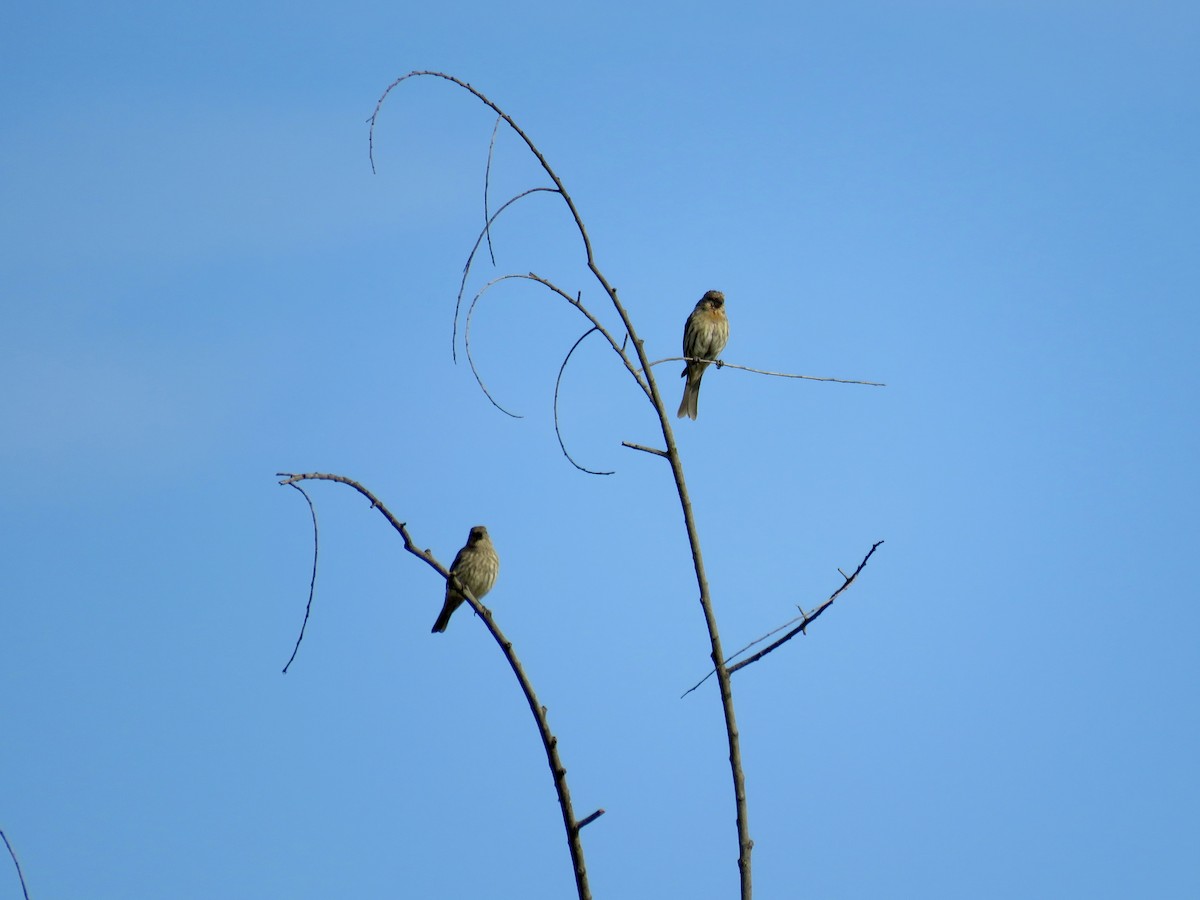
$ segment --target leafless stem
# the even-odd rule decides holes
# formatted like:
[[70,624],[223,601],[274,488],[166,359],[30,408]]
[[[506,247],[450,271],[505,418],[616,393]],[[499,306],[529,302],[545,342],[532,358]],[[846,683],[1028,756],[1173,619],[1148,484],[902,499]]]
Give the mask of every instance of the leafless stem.
[[487,283],[473,298],[468,308],[464,333],[464,348],[472,373],[481,389],[489,401],[500,411],[513,418],[523,418],[523,416],[510,411],[500,404],[493,396],[485,384],[474,362],[471,351],[470,334],[473,313],[477,304],[484,294],[497,284],[505,280],[509,276],[502,276]]
[[581,827],[574,814],[564,768],[557,750],[558,740],[550,730],[546,708],[541,705],[512,645],[495,622],[492,612],[477,600],[455,575],[451,574],[429,551],[420,549],[413,541],[405,523],[400,522],[375,495],[359,483],[344,476],[325,473],[307,473],[301,474],[280,472],[276,475],[284,479],[280,484],[291,485],[308,480],[332,481],[349,486],[366,498],[401,536],[406,550],[426,563],[463,596],[482,620],[508,662],[521,687],[538,728],[558,796],[574,871],[579,900],[591,900],[582,844],[579,835]]
[[799,633],[803,633],[807,625],[811,623],[830,607],[840,594],[850,586],[860,573],[876,550],[884,541],[875,542],[855,571],[848,577],[843,575],[845,581],[827,599],[810,613],[802,612],[800,625],[781,638],[755,654],[739,662],[730,668],[731,674],[755,662],[773,651]]
[[597,329],[593,326],[576,340],[564,359],[556,379],[553,406],[553,417],[555,430],[561,449],[573,466],[586,473],[596,475],[610,475],[615,473],[611,471],[601,471],[591,470],[579,464],[568,452],[562,437],[558,413],[558,403],[559,389],[564,371],[574,351],[590,334],[594,333]]
[[622,445],[628,448],[637,450],[665,458],[669,458],[668,453],[662,450],[626,441],[622,441]]
[[304,617],[300,631],[291,655],[282,671],[285,675],[297,654],[310,616],[315,589],[315,582],[317,574],[319,546],[319,532],[315,508],[307,492],[296,482],[289,485],[299,491],[305,499],[309,507],[312,519],[314,535],[314,555],[310,585],[310,589]]
[[486,234],[489,253],[492,265],[496,265],[490,230],[491,221],[488,210],[489,200],[490,173],[496,139],[502,119],[498,116],[494,124],[489,144],[487,160],[485,171],[484,196],[484,230]]
[[578,828],[581,829],[605,814],[606,810],[601,808],[592,813],[579,822]]
[[486,293],[500,283],[512,279],[528,280],[542,285],[565,300],[582,313],[592,325],[594,330],[600,333],[622,360],[626,368],[634,377],[640,387],[649,396],[648,387],[624,352],[617,344],[613,336],[604,326],[582,303],[579,297],[573,297],[556,284],[534,273],[509,273],[493,279],[483,286],[475,295],[468,306],[464,336],[464,346],[471,370],[484,394],[497,409],[514,418],[522,418],[499,404],[486,387],[474,363],[470,348],[470,329],[475,307]]
[[708,360],[700,358],[684,357],[669,357],[649,363],[651,367],[664,363],[681,361],[688,362],[712,362],[719,368],[729,367],[730,368],[769,376],[827,382],[885,387],[887,384],[865,381],[852,380],[829,377],[822,377],[799,374],[784,373],[767,371],[729,363],[719,360]]
[[[25,900],[29,900],[29,895],[21,867],[15,851],[3,830],[0,828],[0,839],[2,839],[7,849],[14,864],[20,883]],[[603,810],[598,810],[589,820],[603,813]]]
[[[801,615],[777,627],[751,642],[728,657],[727,664],[754,646],[798,622],[801,623],[784,636],[753,656],[729,667],[730,674],[762,658],[800,633],[806,633],[807,626],[817,619],[857,577],[876,550],[884,541],[880,540],[874,543],[862,561],[851,575],[847,576],[839,567],[838,571],[845,580],[831,595],[810,613],[805,613],[801,607]],[[686,696],[699,687],[717,671],[714,669],[681,696]]]

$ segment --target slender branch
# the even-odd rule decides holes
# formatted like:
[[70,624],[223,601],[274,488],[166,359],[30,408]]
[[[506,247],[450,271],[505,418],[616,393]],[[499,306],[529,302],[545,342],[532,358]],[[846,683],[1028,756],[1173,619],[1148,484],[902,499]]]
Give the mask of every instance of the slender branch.
[[[20,883],[25,900],[29,900],[29,895],[21,867],[15,851],[3,830],[0,828],[0,839],[2,839],[7,849],[14,864]],[[600,810],[589,818],[588,822],[604,812],[604,810]]]
[[543,285],[565,299],[585,316],[605,338],[610,346],[623,362],[626,369],[649,399],[653,399],[648,384],[629,358],[625,350],[628,335],[625,335],[621,345],[618,345],[614,337],[592,312],[582,303],[581,294],[572,297],[565,291],[547,279],[530,271],[527,275],[513,276],[526,278]]
[[[842,570],[837,569],[845,581],[824,601],[810,613],[805,613],[801,607],[801,615],[775,628],[751,642],[729,656],[726,660],[727,664],[751,648],[781,631],[788,628],[798,621],[800,624],[785,636],[753,656],[729,667],[730,674],[760,659],[791,639],[798,633],[806,633],[807,626],[817,619],[858,576],[876,550],[884,541],[880,540],[874,543],[862,561],[851,575],[847,576]],[[697,689],[715,673],[715,668],[681,695],[681,699]]]
[[801,624],[786,635],[752,656],[739,662],[730,668],[731,674],[757,661],[773,651],[799,633],[803,633],[806,627],[830,607],[840,594],[850,586],[860,573],[876,550],[884,541],[875,542],[855,571],[849,576],[844,576],[844,583],[827,599],[812,612],[807,614],[802,611]]
[[622,441],[622,446],[632,449],[637,450],[665,458],[669,458],[669,454],[662,450],[626,441]]
[[550,730],[546,708],[541,705],[510,641],[495,622],[492,612],[475,598],[458,577],[447,570],[429,551],[420,549],[413,541],[405,523],[400,522],[374,494],[359,483],[344,476],[326,473],[280,473],[276,475],[284,479],[280,484],[289,485],[308,480],[325,480],[347,485],[369,500],[372,508],[377,509],[402,538],[406,550],[426,563],[463,596],[483,622],[504,655],[520,685],[538,728],[558,796],[574,872],[579,900],[591,900],[582,843],[578,834],[582,826],[575,816],[566,779],[566,771],[557,750],[558,740]]
[[602,808],[595,811],[580,821],[578,825],[579,829],[587,826],[600,817],[605,814],[606,810]]
[[488,214],[490,173],[496,139],[502,119],[498,116],[493,127],[488,149],[487,164],[485,170],[484,197],[484,217],[485,221],[484,230],[487,236],[487,244],[492,265],[496,266],[496,262],[491,237],[490,228],[491,220]]
[[[650,398],[648,385],[637,371],[628,357],[618,344],[615,339],[594,314],[589,311],[578,296],[573,297],[560,287],[546,278],[532,273],[509,273],[493,279],[483,286],[468,306],[467,318],[469,323],[475,306],[486,292],[499,283],[512,279],[528,280],[542,285],[565,300],[579,311],[606,340],[617,355],[622,359],[627,371],[631,373],[644,393]],[[488,393],[476,371],[476,377],[485,393]],[[501,407],[493,401],[495,406],[510,415],[514,415]],[[468,351],[468,358],[474,372],[473,362]]]
[[564,371],[574,351],[588,336],[597,331],[594,325],[576,340],[564,359],[555,382],[553,406],[553,418],[556,435],[562,451],[573,466],[586,473],[596,475],[611,475],[615,472],[590,470],[576,462],[566,449],[561,432],[558,411],[558,405],[559,389]]
[[484,383],[474,362],[470,345],[470,332],[473,313],[477,304],[484,294],[497,284],[505,280],[509,276],[502,276],[487,283],[473,298],[468,308],[464,333],[464,348],[470,368],[479,386],[489,401],[500,411],[513,418],[523,418],[523,416],[510,411],[501,405],[492,395]]
[[719,360],[709,360],[701,358],[685,357],[669,357],[649,363],[651,367],[664,363],[681,361],[688,362],[712,362],[719,368],[729,367],[730,368],[768,376],[836,383],[886,387],[886,384],[867,381],[852,380],[829,377],[822,377],[799,374],[772,372],[729,363]]
[[752,861],[753,841],[750,837],[744,771],[741,758],[740,737],[736,721],[730,674],[726,667],[715,613],[708,584],[698,532],[680,457],[667,411],[645,353],[643,342],[637,338],[623,308],[612,290],[610,295],[625,320],[651,391],[653,402],[665,443],[667,456],[678,493],[699,592],[699,600],[710,639],[711,657],[716,672],[725,724],[731,774],[733,783],[739,851],[738,862],[741,900],[752,900]]
[[290,486],[300,492],[305,499],[309,507],[312,519],[314,535],[314,554],[309,594],[304,617],[300,631],[291,655],[282,671],[285,675],[295,658],[304,635],[311,611],[315,589],[315,582],[317,574],[319,546],[319,535],[317,517],[314,506],[307,492],[298,483],[291,483]]

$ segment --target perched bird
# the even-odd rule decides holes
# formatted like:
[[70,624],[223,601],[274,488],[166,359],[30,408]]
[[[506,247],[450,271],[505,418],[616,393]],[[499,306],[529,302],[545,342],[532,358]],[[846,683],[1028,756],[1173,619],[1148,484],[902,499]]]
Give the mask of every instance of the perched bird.
[[[498,573],[499,559],[485,526],[479,525],[471,527],[466,545],[458,553],[450,569],[477,600],[482,599],[494,585]],[[444,632],[452,615],[465,600],[463,594],[452,588],[448,580],[446,589],[444,605],[432,629],[432,633]]]
[[[683,353],[685,357],[712,360],[725,348],[729,335],[729,324],[724,307],[725,299],[723,292],[710,290],[699,300],[686,322],[683,340]],[[677,418],[690,417],[693,421],[697,418],[699,390],[702,376],[710,362],[688,362],[680,377],[687,377],[682,399],[677,414]]]

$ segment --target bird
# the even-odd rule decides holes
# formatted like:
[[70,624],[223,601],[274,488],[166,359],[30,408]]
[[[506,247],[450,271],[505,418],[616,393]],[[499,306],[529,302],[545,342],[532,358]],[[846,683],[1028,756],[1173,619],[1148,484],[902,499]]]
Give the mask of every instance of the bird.
[[[466,545],[457,554],[449,570],[451,574],[455,575],[477,600],[482,599],[494,585],[498,573],[499,559],[485,526],[477,525],[470,529]],[[463,594],[453,588],[448,579],[446,588],[444,604],[430,633],[444,632],[452,615],[465,600]]]
[[[729,324],[725,310],[725,296],[721,291],[709,290],[699,300],[687,320],[684,331],[683,344],[683,355],[692,359],[713,360],[725,348],[729,335]],[[677,414],[678,418],[688,417],[695,420],[698,412],[698,397],[701,379],[710,361],[687,362],[680,377],[687,377],[682,399]]]

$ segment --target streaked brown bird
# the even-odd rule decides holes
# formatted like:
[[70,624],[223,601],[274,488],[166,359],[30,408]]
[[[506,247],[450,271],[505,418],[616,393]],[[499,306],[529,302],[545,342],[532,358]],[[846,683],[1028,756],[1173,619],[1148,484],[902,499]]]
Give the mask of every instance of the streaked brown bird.
[[[725,298],[723,292],[710,290],[699,300],[686,322],[683,340],[683,353],[685,357],[714,360],[725,347],[729,337],[729,324],[725,310]],[[678,418],[688,417],[695,420],[698,412],[698,396],[702,375],[710,362],[687,362],[681,376],[687,377],[682,399],[677,414]]]
[[[457,554],[450,569],[477,600],[482,599],[494,585],[498,573],[499,559],[485,526],[479,525],[471,527],[466,545]],[[465,600],[463,594],[452,588],[448,580],[442,609],[432,629],[432,633],[444,632],[452,615]]]

